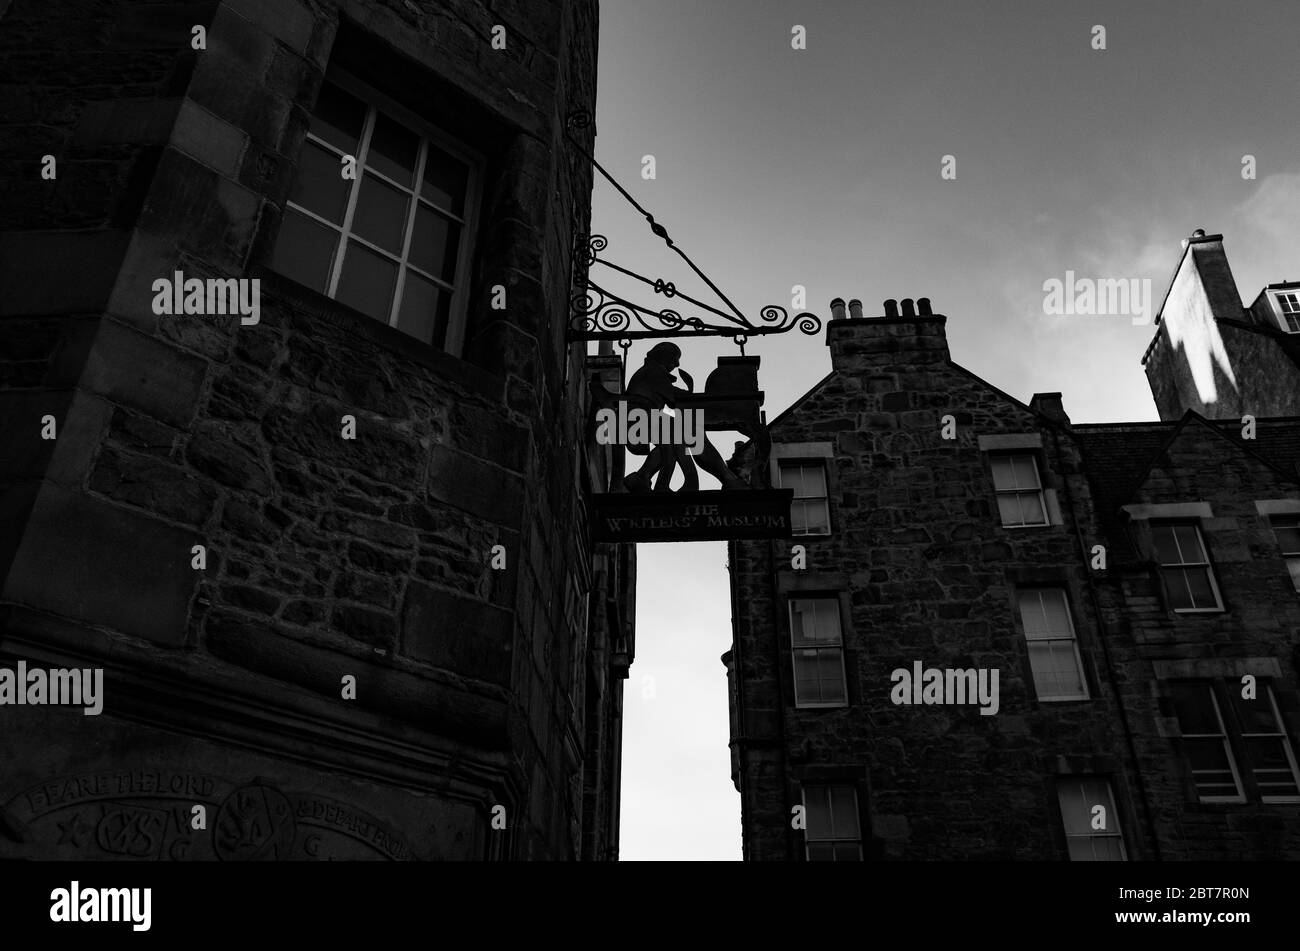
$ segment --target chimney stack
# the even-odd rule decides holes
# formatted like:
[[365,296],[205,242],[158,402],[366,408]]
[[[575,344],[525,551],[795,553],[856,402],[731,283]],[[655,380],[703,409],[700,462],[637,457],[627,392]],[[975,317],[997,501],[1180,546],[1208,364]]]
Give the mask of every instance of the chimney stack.
[[902,300],[902,313],[899,312],[899,301],[892,298],[883,302],[884,316],[862,319],[861,302],[856,298],[849,303],[849,319],[845,319],[844,302],[837,297],[831,304],[831,319],[827,324],[827,343],[831,351],[833,369],[853,374],[903,371],[947,362],[950,358],[945,332],[946,317],[932,313],[929,298]]
[[1066,426],[1070,426],[1070,419],[1063,407],[1062,400],[1062,394],[1058,392],[1052,393],[1037,393],[1033,395],[1029,404],[1031,409],[1043,416]]

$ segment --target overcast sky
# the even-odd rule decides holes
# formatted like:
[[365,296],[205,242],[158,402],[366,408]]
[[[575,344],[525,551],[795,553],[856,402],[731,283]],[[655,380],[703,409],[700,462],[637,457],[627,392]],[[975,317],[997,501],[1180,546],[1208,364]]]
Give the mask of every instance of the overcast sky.
[[[1158,419],[1139,361],[1154,331],[1128,316],[1047,316],[1043,282],[1076,278],[1150,280],[1156,311],[1180,257],[1180,240],[1199,227],[1225,236],[1225,248],[1246,305],[1266,283],[1300,278],[1300,129],[1294,108],[1300,84],[1300,4],[1293,0],[1171,0],[1064,2],[1001,0],[786,2],[775,0],[601,0],[596,156],[747,315],[772,302],[790,309],[792,285],[806,286],[808,309],[826,319],[832,297],[861,298],[866,316],[880,315],[884,298],[927,297],[945,315],[952,359],[1024,402],[1035,392],[1060,391],[1075,423]],[[637,655],[626,686],[621,855],[622,859],[740,859],[739,797],[730,781],[725,671],[718,659],[731,643],[725,544],[639,545]],[[609,186],[597,182],[592,227],[611,241],[605,257],[709,301],[708,291]],[[753,341],[770,419],[830,372],[825,337],[792,334]],[[683,366],[701,386],[717,356],[737,349],[704,339],[684,342]],[[793,26],[806,28],[806,50],[791,49]],[[1093,50],[1093,25],[1105,26],[1106,50]],[[1244,155],[1256,157],[1256,179],[1242,180]],[[645,287],[636,298],[655,308],[668,304]],[[955,180],[941,179],[943,156],[955,158]],[[655,156],[655,180],[641,178],[645,155]],[[636,346],[630,360],[639,367],[646,347]]]

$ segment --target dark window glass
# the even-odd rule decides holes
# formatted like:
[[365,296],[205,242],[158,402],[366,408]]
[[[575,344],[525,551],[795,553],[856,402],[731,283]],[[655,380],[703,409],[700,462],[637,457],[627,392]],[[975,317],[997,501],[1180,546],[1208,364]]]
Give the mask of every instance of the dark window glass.
[[355,242],[349,242],[336,295],[338,300],[387,324],[397,275],[397,264]]
[[292,209],[286,209],[284,215],[272,262],[273,269],[314,290],[322,292],[326,289],[338,237],[337,233],[325,226]]

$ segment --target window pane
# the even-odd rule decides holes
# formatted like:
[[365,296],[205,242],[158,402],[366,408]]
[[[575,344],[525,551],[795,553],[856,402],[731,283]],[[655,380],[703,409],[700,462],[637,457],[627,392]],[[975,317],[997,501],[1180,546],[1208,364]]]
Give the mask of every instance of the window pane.
[[1298,793],[1295,777],[1284,745],[1285,741],[1281,736],[1270,738],[1250,738],[1245,741],[1247,755],[1263,795],[1277,796],[1294,795]]
[[351,182],[342,178],[339,158],[319,145],[308,140],[303,145],[290,198],[291,201],[338,225],[342,224]]
[[1059,699],[1073,697],[1083,698],[1085,694],[1081,674],[1078,668],[1073,641],[1048,641],[1041,640],[1028,642],[1029,656],[1037,695],[1041,698]]
[[820,642],[832,644],[840,644],[839,606],[838,601],[830,599],[821,599],[812,602],[815,607],[816,626],[817,638]]
[[828,504],[824,499],[799,503],[795,503],[803,506],[803,522],[806,533],[811,534],[829,534],[829,525]]
[[1208,567],[1183,569],[1194,608],[1214,608],[1218,606],[1210,579]]
[[397,275],[397,264],[354,242],[349,242],[336,295],[339,301],[353,307],[382,322],[387,324]]
[[467,166],[430,143],[423,174],[421,194],[437,206],[458,216],[464,216],[464,201],[467,188]]
[[806,811],[805,820],[805,829],[808,839],[825,839],[831,837],[831,829],[827,787],[818,785],[814,786],[810,785],[804,788],[804,799]]
[[455,283],[456,257],[459,241],[460,227],[424,204],[420,204],[417,209],[408,262],[450,283]]
[[831,599],[795,599],[791,602],[792,632],[795,644],[840,644],[840,633],[838,609],[838,602]]
[[396,255],[401,253],[403,236],[409,204],[409,197],[367,173],[363,178],[352,224],[353,231],[367,240]]
[[1058,794],[1064,827],[1068,836],[1089,834],[1090,830],[1088,810],[1082,785],[1076,780],[1063,780],[1058,785]]
[[325,291],[339,238],[338,234],[326,226],[290,209],[286,208],[271,265],[274,270],[316,291]]
[[1018,496],[1021,509],[1021,516],[1019,524],[1030,525],[1041,524],[1046,521],[1043,508],[1041,495],[1037,492],[1031,493],[1022,493]]
[[1019,599],[1022,620],[1027,638],[1050,636],[1043,599],[1043,592],[1038,590],[1025,590],[1020,592]]
[[1185,735],[1192,734],[1221,734],[1222,730],[1213,705],[1209,686],[1203,683],[1195,684],[1170,684],[1170,693],[1181,733]]
[[1293,517],[1276,517],[1271,521],[1280,549],[1285,553],[1300,553],[1300,519]]
[[861,846],[856,843],[836,843],[833,847],[835,861],[861,861],[862,857]]
[[1236,684],[1228,691],[1243,734],[1280,734],[1282,730],[1274,715],[1267,687],[1261,684],[1256,699],[1246,699],[1240,696],[1240,685]]
[[835,861],[835,846],[829,842],[819,843],[809,842],[807,846],[808,861]]
[[991,464],[995,488],[1002,490],[1015,488],[1011,456],[991,456]]
[[451,295],[430,281],[409,270],[406,275],[398,317],[397,328],[422,341],[442,347],[446,333]]
[[1187,571],[1181,568],[1161,568],[1160,573],[1164,581],[1171,607],[1176,610],[1189,609],[1195,606],[1191,592],[1188,586]]
[[1013,456],[1011,458],[1016,487],[1021,488],[1036,488],[1039,484],[1033,459],[1029,456]]
[[1181,560],[1175,539],[1173,527],[1166,525],[1152,525],[1153,539],[1156,549],[1158,559],[1161,564],[1180,564]]
[[364,120],[365,108],[362,102],[329,81],[322,84],[310,125],[310,131],[344,152],[355,156]]
[[378,113],[375,126],[366,157],[366,166],[378,171],[406,187],[411,187],[418,145],[418,137],[382,113]]
[[1064,592],[1059,590],[1043,590],[1041,594],[1045,612],[1048,629],[1057,636],[1071,636],[1072,632]]
[[1094,848],[1094,861],[1124,861],[1124,856],[1121,837],[1116,836],[1093,836],[1091,841]]
[[827,496],[824,465],[809,465],[803,467],[803,492],[806,497],[815,498],[823,498]]
[[1287,566],[1294,586],[1296,591],[1300,591],[1300,558],[1292,558],[1287,560]]
[[1214,781],[1229,782],[1231,777],[1230,761],[1221,738],[1193,738],[1184,741],[1188,754],[1188,758],[1194,773],[1222,773],[1222,777]]
[[796,697],[796,702],[820,702],[820,682],[818,676],[817,658],[818,652],[814,649],[799,649],[794,651],[794,662]]
[[833,826],[833,833],[836,838],[855,839],[859,838],[859,828],[856,797],[853,787],[845,785],[831,786],[831,799]]
[[807,503],[800,501],[793,501],[791,507],[791,522],[793,534],[809,534],[810,530],[808,527]]
[[1207,560],[1199,537],[1199,533],[1194,526],[1186,525],[1179,525],[1174,530],[1179,548],[1184,563],[1201,563]]
[[1022,525],[1023,521],[1018,497],[1012,494],[998,494],[997,499],[1001,524],[1005,526],[1013,526]]
[[827,703],[841,703],[846,700],[841,651],[835,648],[819,650],[820,682],[820,701]]

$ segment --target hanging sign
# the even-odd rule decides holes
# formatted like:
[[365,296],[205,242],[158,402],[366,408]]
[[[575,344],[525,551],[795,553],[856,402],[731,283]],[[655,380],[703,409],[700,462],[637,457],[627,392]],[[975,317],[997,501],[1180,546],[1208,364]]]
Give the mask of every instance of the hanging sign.
[[600,542],[677,542],[740,539],[787,538],[791,536],[790,518],[794,489],[735,490],[716,490],[634,494],[607,494],[593,496],[593,540]]

